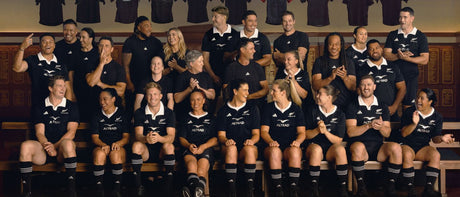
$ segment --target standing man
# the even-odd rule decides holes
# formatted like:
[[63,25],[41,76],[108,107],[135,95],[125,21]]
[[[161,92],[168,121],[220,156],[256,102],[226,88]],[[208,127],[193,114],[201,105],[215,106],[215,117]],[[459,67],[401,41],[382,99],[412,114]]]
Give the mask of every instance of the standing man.
[[271,47],[269,39],[262,33],[261,34],[257,28],[257,16],[256,12],[252,10],[247,10],[243,16],[242,23],[244,27],[242,31],[240,31],[240,39],[246,38],[250,39],[254,44],[255,48],[254,61],[263,67],[269,66],[271,62]]
[[19,49],[15,56],[13,67],[13,71],[18,72],[24,72],[28,71],[31,82],[31,91],[32,115],[35,106],[39,105],[49,94],[48,86],[49,78],[58,75],[64,76],[67,91],[66,92],[66,97],[71,99],[70,90],[71,86],[68,77],[68,73],[67,66],[60,62],[53,53],[55,48],[55,36],[49,33],[45,33],[40,36],[40,52],[36,55],[32,55],[24,59],[24,50],[33,44],[32,38],[33,34],[26,37],[19,47]]
[[78,109],[75,104],[68,100],[64,97],[66,90],[66,82],[64,76],[56,75],[51,78],[48,85],[49,95],[46,99],[42,99],[39,104],[34,106],[34,110],[33,119],[35,131],[35,140],[27,140],[21,144],[19,160],[19,166],[23,191],[22,196],[28,197],[31,196],[31,182],[32,164],[39,165],[43,165],[51,161],[63,162],[65,167],[68,184],[67,196],[76,197],[75,180],[77,162],[75,144],[73,140],[79,123],[79,118]]
[[278,72],[283,72],[285,66],[284,64],[285,60],[284,53],[289,52],[287,51],[297,50],[299,54],[301,61],[304,64],[300,67],[304,69],[307,62],[309,46],[309,41],[308,36],[305,32],[296,31],[294,26],[295,24],[295,19],[294,14],[290,11],[286,11],[282,17],[282,25],[284,32],[281,36],[277,38],[274,42],[273,60],[278,68]]
[[375,95],[383,104],[387,105],[391,117],[391,121],[400,121],[397,112],[396,114],[398,108],[402,101],[406,92],[406,85],[403,77],[399,69],[394,62],[387,62],[385,58],[382,58],[383,50],[378,40],[373,39],[368,41],[366,45],[368,58],[360,68],[361,69],[357,69],[357,77],[359,82],[361,77],[367,75],[371,75],[375,80],[376,86]]
[[63,39],[57,42],[56,41],[55,55],[57,56],[58,60],[62,62],[62,63],[70,66],[72,62],[72,58],[81,48],[81,43],[77,36],[78,33],[77,24],[73,19],[68,19],[64,21],[63,26]]
[[404,7],[400,12],[399,22],[401,27],[394,31],[390,32],[387,38],[384,49],[384,56],[387,60],[396,62],[400,69],[402,74],[404,77],[407,88],[407,92],[402,102],[404,109],[415,103],[415,101],[418,85],[418,76],[419,74],[418,65],[424,65],[428,63],[429,59],[429,55],[428,42],[426,36],[419,30],[413,26],[414,16],[414,10],[409,7]]

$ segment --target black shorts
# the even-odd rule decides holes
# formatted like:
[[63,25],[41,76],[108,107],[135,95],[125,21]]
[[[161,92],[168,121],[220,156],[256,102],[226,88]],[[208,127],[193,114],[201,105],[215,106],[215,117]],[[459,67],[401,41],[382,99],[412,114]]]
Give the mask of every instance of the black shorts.
[[[380,149],[383,144],[383,142],[377,141],[367,141],[363,142],[361,141],[365,146],[366,150],[368,154],[368,161],[375,161],[377,160],[377,156]],[[350,152],[349,147],[355,142],[350,142],[352,143],[349,143],[347,150],[351,156],[351,150]],[[361,142],[359,141],[354,141],[357,142]]]
[[[425,147],[426,146],[421,145],[423,146],[418,145],[406,144],[402,143],[402,145],[406,145],[413,149],[415,155],[420,149],[421,149]],[[425,145],[428,146],[430,145]]]
[[161,149],[163,144],[159,143],[152,144],[148,144],[146,143],[147,148],[149,152],[149,159],[146,161],[144,162],[149,163],[157,163],[161,161],[159,157],[160,155]]
[[405,81],[406,85],[406,93],[404,98],[402,102],[403,105],[413,105],[415,102],[418,86],[418,75],[416,76],[410,76],[408,77],[404,76]]
[[214,160],[214,152],[213,148],[209,148],[205,150],[204,150],[202,154],[196,154],[196,155],[190,152],[190,150],[186,149],[183,153],[184,158],[187,155],[192,155],[198,160],[202,159],[203,158],[207,159],[210,162],[208,163],[213,164]]

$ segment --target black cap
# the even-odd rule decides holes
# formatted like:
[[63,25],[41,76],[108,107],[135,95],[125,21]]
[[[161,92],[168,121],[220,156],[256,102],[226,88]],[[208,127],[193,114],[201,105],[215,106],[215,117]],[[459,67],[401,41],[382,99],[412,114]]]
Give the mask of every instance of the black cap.
[[135,32],[136,32],[137,26],[142,22],[147,20],[148,21],[149,21],[148,17],[144,16],[140,16],[135,20],[134,31]]

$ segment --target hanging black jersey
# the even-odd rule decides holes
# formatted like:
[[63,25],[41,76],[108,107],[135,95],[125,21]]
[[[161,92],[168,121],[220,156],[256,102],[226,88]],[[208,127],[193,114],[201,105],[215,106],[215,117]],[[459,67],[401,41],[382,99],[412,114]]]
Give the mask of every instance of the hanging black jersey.
[[128,123],[129,119],[125,115],[124,111],[117,107],[113,114],[105,114],[102,110],[98,110],[95,114],[92,120],[90,125],[91,133],[99,135],[99,139],[107,145],[111,146],[111,144],[120,140],[123,138],[123,133],[129,133]]
[[155,56],[159,56],[164,58],[163,45],[160,40],[153,36],[143,40],[140,39],[134,34],[128,38],[125,42],[122,49],[122,53],[128,53],[132,54],[130,65],[129,64],[130,70],[130,75],[131,79],[135,86],[139,84],[142,80],[148,78],[151,72],[150,67],[151,59]]
[[229,12],[229,17],[227,21],[230,24],[237,25],[242,24],[242,17],[247,10],[247,2],[251,0],[226,0],[225,2],[225,6],[228,8]]
[[[188,0],[188,9],[187,22],[194,23],[198,23],[205,22],[209,21],[207,13],[207,6],[208,0]],[[185,1],[187,0],[183,0]]]
[[105,0],[76,0],[77,8],[77,15],[76,19],[78,22],[85,23],[99,23],[100,21],[100,10],[99,1],[103,2],[103,4],[105,4]]
[[138,8],[139,0],[116,0],[116,5],[117,9],[116,11],[115,22],[119,22],[125,24],[134,23],[136,19],[138,16]]
[[348,58],[352,60],[355,66],[356,71],[358,71],[363,64],[365,64],[366,60],[368,57],[367,48],[365,48],[362,50],[360,50],[354,47],[353,43],[352,45],[345,50],[345,52]]
[[[402,139],[402,143],[408,145],[414,149],[419,149],[425,146],[428,146],[430,141],[433,137],[441,135],[443,123],[443,118],[441,114],[433,108],[432,109],[431,113],[425,116],[419,112],[419,122],[416,127],[414,131],[410,134]],[[402,116],[401,123],[401,127],[409,125],[413,123],[412,118],[414,111],[416,110],[415,107],[410,107],[404,111]]]
[[[341,109],[336,106],[334,110],[329,113],[324,112],[320,106],[317,105],[307,110],[306,114],[305,114],[307,129],[310,130],[314,129],[318,127],[318,122],[323,121],[326,127],[327,131],[336,136],[341,138],[345,138],[346,128],[346,118],[344,113]],[[315,137],[306,141],[309,143],[314,143],[320,145],[322,148],[327,150],[332,144],[329,140],[324,134],[318,133]]]
[[28,71],[31,82],[31,99],[33,107],[44,100],[49,94],[48,85],[50,78],[56,75],[60,75],[64,76],[66,81],[68,81],[68,73],[67,66],[62,64],[57,60],[56,56],[49,62],[43,57],[41,53],[29,56],[23,60],[27,62],[28,66],[27,72]]
[[[374,96],[374,100],[369,109],[360,96],[349,104],[346,113],[346,119],[354,119],[358,122],[356,126],[360,126],[362,125],[371,123],[375,119],[379,119],[381,116],[383,121],[390,121],[390,117],[387,105],[384,104],[378,101],[377,97]],[[349,145],[353,142],[359,141],[364,142],[368,141],[383,142],[383,137],[379,131],[371,128],[359,136],[353,137],[348,139]]]
[[143,134],[144,136],[151,132],[155,132],[162,136],[167,135],[167,127],[175,128],[175,121],[174,112],[168,108],[167,108],[161,103],[159,112],[155,115],[151,112],[148,106],[142,107],[135,111],[134,118],[134,127],[139,127],[139,126],[143,127]]
[[[277,50],[282,53],[285,53],[289,51],[298,50],[299,47],[303,47],[309,50],[309,45],[310,45],[308,36],[305,32],[295,31],[292,35],[286,36],[288,35],[283,34],[274,41],[273,48]],[[282,65],[277,65],[278,67],[278,72],[282,71],[284,68],[284,64]],[[303,61],[303,65],[307,65],[308,57],[308,53]]]
[[266,22],[267,24],[276,25],[280,25],[282,22],[282,16],[285,11],[286,13],[287,7],[287,2],[291,2],[293,0],[262,0],[262,2],[268,1],[267,2],[267,11]]
[[[314,104],[313,93],[312,95],[311,85],[308,73],[306,70],[299,69],[297,73],[295,73],[295,79],[300,86],[308,92],[307,95],[307,96],[302,102],[302,108],[305,109],[307,109],[304,107],[309,107],[309,105]],[[278,79],[287,79],[285,78],[289,75],[288,74],[285,69],[281,72],[277,72],[277,75],[275,76],[275,80]]]
[[368,7],[374,3],[373,0],[363,0],[359,1],[351,0],[343,0],[343,3],[347,4],[348,16],[348,21],[350,26],[367,26],[368,24]]
[[307,24],[313,26],[321,27],[322,26],[326,26],[330,24],[328,10],[328,6],[329,0],[301,0],[301,2],[305,2],[306,1],[308,2],[307,15]]
[[63,15],[62,4],[66,5],[64,0],[35,0],[36,4],[36,5],[40,5],[39,8],[39,17],[40,15],[39,23],[43,25],[51,26],[55,26],[59,25],[63,23]]
[[[401,8],[401,2],[402,0],[380,0],[382,5],[383,24],[390,26],[400,25],[399,24],[399,16]],[[407,3],[408,0],[404,0]]]
[[215,125],[215,117],[207,112],[204,114],[199,116],[193,115],[190,111],[185,117],[184,121],[181,121],[179,126],[179,131],[178,133],[179,137],[185,138],[189,143],[199,146],[205,143],[210,139],[217,136]]
[[71,70],[72,62],[71,61],[77,52],[81,50],[81,44],[80,40],[77,39],[77,41],[71,44],[66,43],[64,39],[57,42],[56,43],[54,53],[59,61],[63,64],[64,64],[69,66],[69,70]]
[[[410,51],[415,55],[411,57],[418,57],[422,53],[429,53],[427,37],[426,38],[425,34],[418,30],[414,27],[412,31],[409,34],[405,36],[401,29],[390,32],[388,36],[385,44],[385,48],[391,48],[393,55],[397,53],[398,49],[402,51]],[[396,63],[405,77],[410,76],[418,76],[419,71],[418,69],[418,65],[414,63],[409,62],[402,60],[397,60]]]
[[151,17],[153,22],[158,23],[169,23],[173,21],[172,8],[173,4],[173,0],[151,0]]
[[[144,89],[147,83],[154,82],[160,85],[161,89],[161,93],[163,94],[162,100],[161,98],[162,103],[168,103],[167,94],[169,93],[173,93],[173,88],[174,90],[172,79],[168,76],[164,76],[158,81],[154,81],[152,77],[149,78],[142,81],[139,86],[136,87],[135,92],[137,94],[144,94]],[[143,106],[146,104],[146,100],[144,99],[143,98],[141,106]]]
[[222,131],[226,133],[226,137],[235,141],[238,148],[242,148],[244,141],[251,138],[253,129],[260,129],[260,116],[258,108],[253,104],[247,101],[243,106],[236,108],[232,106],[228,103],[223,106],[219,111],[217,117],[217,126],[216,124],[217,131]]
[[45,127],[45,136],[49,142],[54,143],[60,140],[65,133],[67,133],[67,126],[69,122],[75,122],[79,123],[79,116],[78,109],[75,104],[70,101],[63,98],[61,102],[54,108],[49,99],[49,97],[47,97],[41,101],[39,105],[34,106],[35,110],[33,110],[33,119],[34,125],[42,123]]
[[395,66],[393,62],[388,62],[384,59],[380,66],[375,65],[368,59],[365,64],[358,68],[361,68],[357,72],[357,81],[360,81],[361,77],[367,75],[372,75],[375,81],[376,87],[374,94],[380,102],[388,106],[392,105],[395,99],[397,92],[396,83],[404,81],[404,79],[397,66]]
[[224,84],[228,84],[233,80],[240,79],[244,79],[247,83],[248,81],[249,89],[249,94],[251,94],[258,91],[262,89],[260,82],[265,81],[266,81],[266,78],[264,69],[257,63],[251,60],[249,64],[245,66],[239,63],[239,61],[236,61],[232,63],[226,68],[224,80]]
[[247,38],[253,42],[255,47],[255,51],[256,51],[253,56],[253,60],[256,61],[263,58],[263,56],[267,54],[271,54],[271,45],[269,40],[267,37],[267,36],[260,32],[258,31],[260,30],[256,29],[253,35],[250,37],[249,38],[245,35],[243,30],[241,31],[240,32],[240,38]]
[[[339,63],[339,59],[331,59],[327,57],[326,61],[323,60],[323,56],[315,60],[312,70],[312,75],[321,74],[322,79],[328,78],[332,73],[333,69],[343,66]],[[343,80],[338,76],[336,77],[330,84],[340,91],[340,93],[337,98],[334,102],[335,105],[337,105],[343,109],[350,101],[354,93],[347,89]],[[356,76],[355,71],[355,67],[353,63],[350,59],[346,58],[347,63],[345,67],[348,75]]]
[[269,126],[269,134],[273,140],[277,141],[281,147],[285,148],[290,146],[293,141],[297,139],[297,127],[305,127],[305,120],[304,115],[300,107],[290,102],[287,108],[282,110],[277,106],[276,102],[272,102],[265,105],[263,112],[261,115],[261,125]]
[[214,27],[207,31],[204,36],[202,42],[202,51],[210,52],[209,62],[214,73],[218,76],[222,78],[224,75],[225,68],[228,63],[223,61],[224,53],[227,52],[232,52],[237,50],[237,46],[239,41],[239,33],[228,25],[227,29],[222,35],[218,32],[216,28]]

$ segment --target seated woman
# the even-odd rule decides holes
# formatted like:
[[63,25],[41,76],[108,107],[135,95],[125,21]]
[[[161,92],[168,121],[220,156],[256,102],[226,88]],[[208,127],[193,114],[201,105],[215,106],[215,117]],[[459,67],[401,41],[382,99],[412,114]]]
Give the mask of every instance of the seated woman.
[[217,117],[217,123],[218,139],[222,146],[222,152],[224,156],[225,168],[229,190],[228,192],[229,196],[236,196],[236,191],[237,163],[239,159],[244,162],[244,169],[248,196],[254,196],[254,181],[256,169],[257,149],[255,145],[259,140],[260,136],[260,116],[259,111],[255,104],[247,102],[247,97],[249,94],[248,82],[240,79],[238,80],[231,81],[228,87],[230,101],[225,104],[219,111]]
[[300,176],[302,153],[300,146],[305,139],[305,121],[303,113],[300,107],[292,102],[291,101],[291,91],[296,91],[290,89],[289,81],[283,79],[279,79],[274,81],[271,92],[270,92],[274,102],[268,103],[264,108],[263,114],[261,116],[261,136],[262,138],[268,146],[264,152],[265,157],[269,163],[271,177],[275,192],[275,196],[283,196],[282,185],[282,160],[288,161],[289,173],[290,197],[298,196],[298,187],[297,187]]
[[135,141],[132,146],[132,165],[135,178],[135,184],[138,196],[143,196],[144,192],[144,188],[141,184],[141,175],[140,173],[143,162],[158,162],[163,161],[164,173],[163,177],[165,185],[164,189],[166,193],[172,193],[173,172],[175,164],[174,146],[173,144],[175,137],[175,123],[174,112],[163,105],[160,99],[164,96],[161,93],[161,86],[154,82],[149,82],[145,88],[145,96],[147,101],[147,105],[136,110],[134,114],[134,123]]
[[326,85],[318,90],[316,96],[317,106],[310,109],[305,114],[307,126],[306,134],[307,142],[306,156],[309,163],[309,174],[311,178],[313,191],[312,196],[319,197],[318,182],[320,174],[320,166],[321,162],[324,158],[329,162],[335,162],[337,177],[338,175],[339,187],[339,196],[343,197],[348,196],[347,187],[347,157],[345,149],[341,144],[346,131],[346,120],[344,112],[333,103],[337,96],[340,92],[331,85]]
[[[187,170],[187,185],[182,190],[182,195],[186,197],[191,196],[200,197],[204,196],[204,187],[205,189],[209,169],[213,163],[213,147],[217,145],[217,140],[215,126],[215,117],[206,111],[205,103],[207,103],[205,93],[200,90],[196,89],[191,93],[190,100],[190,104],[192,111],[185,115],[185,121],[181,123],[178,134],[180,143],[185,150],[183,154],[184,156],[184,160]],[[195,191],[192,195],[190,191]]]
[[129,141],[129,137],[128,120],[125,116],[124,110],[121,107],[121,98],[119,98],[115,89],[111,88],[106,88],[101,91],[99,99],[101,110],[97,110],[95,113],[91,123],[92,141],[96,147],[94,148],[93,153],[94,175],[96,180],[97,196],[104,196],[103,178],[104,174],[104,166],[108,156],[112,165],[112,171],[114,183],[113,192],[115,196],[120,196],[121,177],[123,172],[123,163],[125,162],[126,154],[124,147]]
[[433,186],[439,174],[440,160],[440,154],[436,149],[436,148],[429,145],[430,139],[435,143],[439,143],[443,142],[448,143],[452,143],[454,139],[452,134],[447,134],[441,135],[443,119],[440,113],[434,109],[435,102],[437,101],[434,91],[428,88],[426,88],[421,90],[418,94],[415,107],[411,107],[405,110],[402,117],[401,126],[403,161],[403,168],[402,170],[403,176],[408,187],[408,196],[416,196],[416,193],[414,185],[414,179],[415,173],[413,165],[413,160],[428,162],[426,169],[426,184],[423,196],[440,196],[439,192],[434,191]]
[[162,94],[164,95],[161,100],[169,109],[173,110],[174,108],[173,87],[174,89],[172,78],[163,75],[164,67],[163,61],[161,57],[157,56],[152,58],[150,66],[151,73],[151,77],[145,79],[140,82],[138,87],[135,87],[135,92],[136,94],[134,106],[134,112],[141,107],[146,105],[146,101],[144,99],[144,89],[147,83],[154,82],[160,85],[162,89]]

